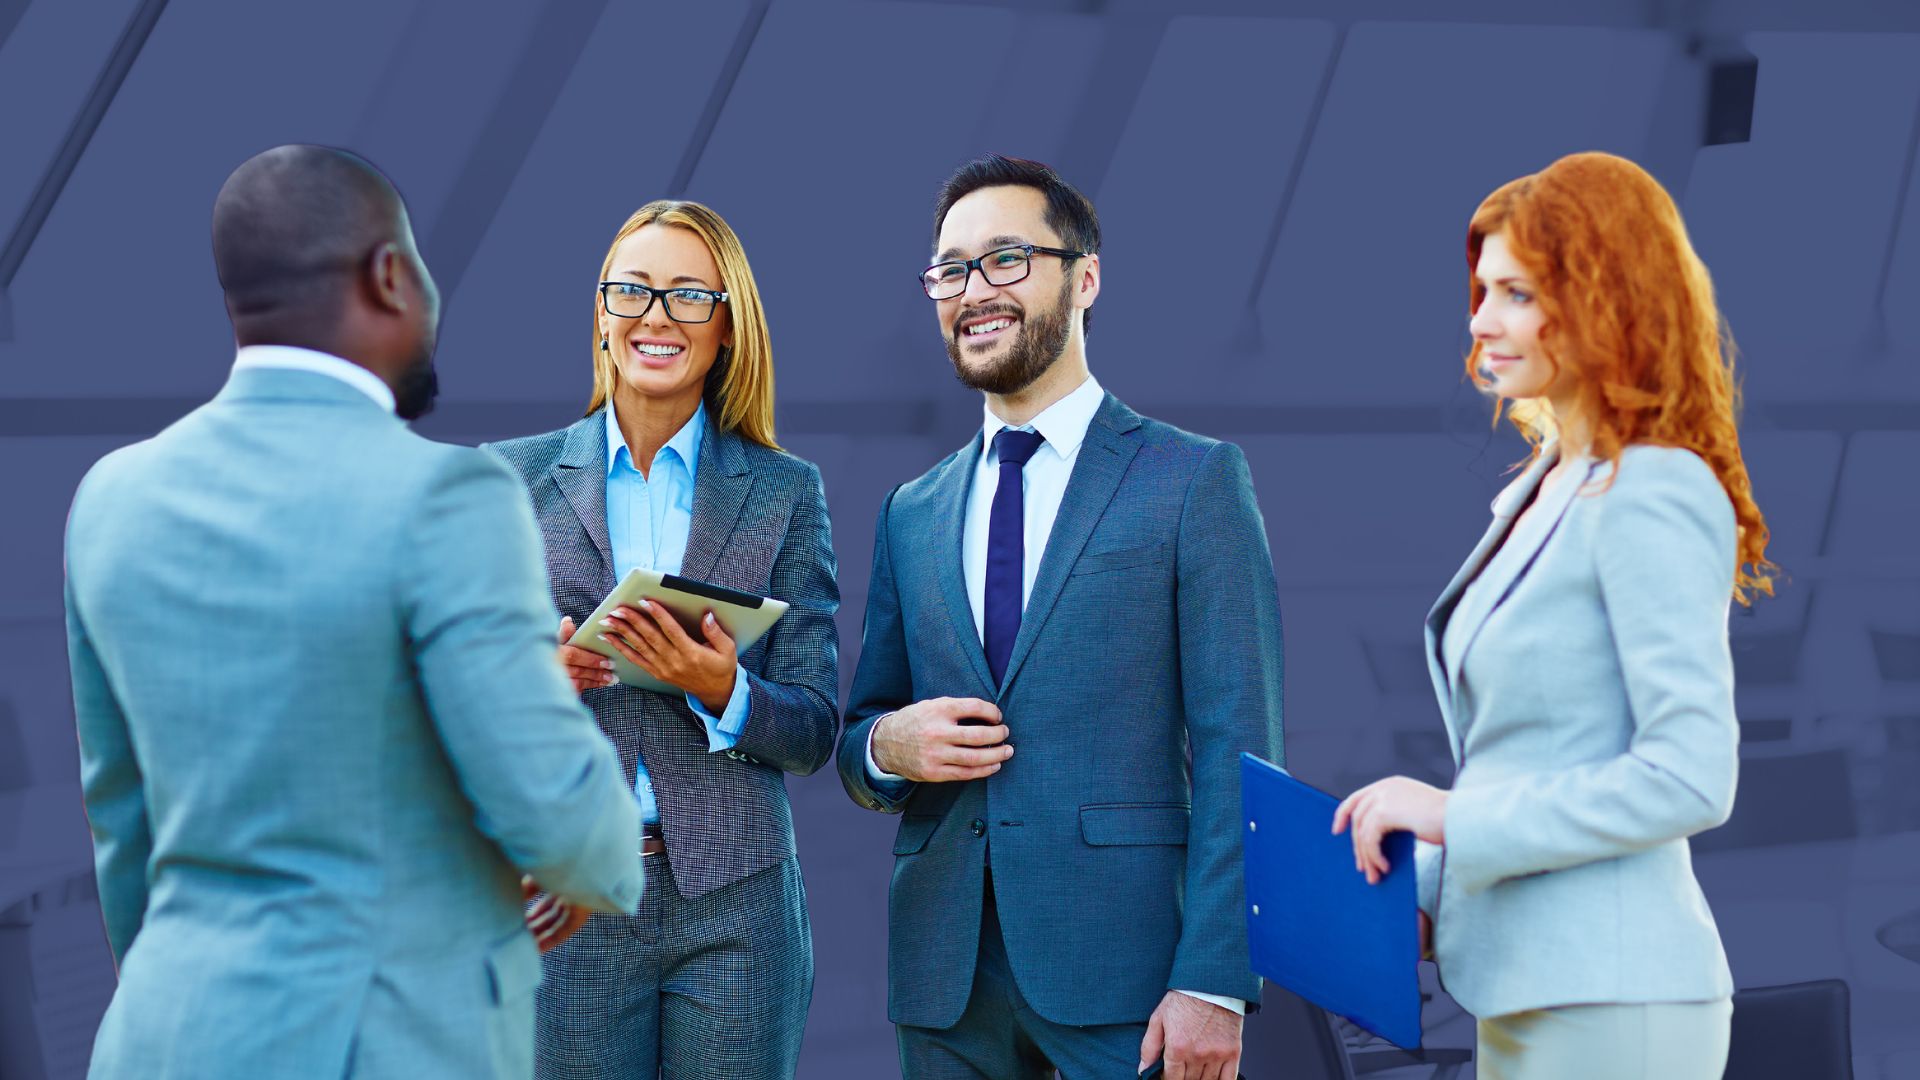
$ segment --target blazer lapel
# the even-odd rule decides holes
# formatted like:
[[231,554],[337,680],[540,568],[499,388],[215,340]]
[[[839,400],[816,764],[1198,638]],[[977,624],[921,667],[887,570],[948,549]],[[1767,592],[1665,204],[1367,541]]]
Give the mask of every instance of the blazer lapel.
[[1108,392],[1090,424],[1067,485],[1035,579],[1008,662],[1002,695],[1016,676],[1059,595],[1069,571],[1084,548],[1094,528],[1116,492],[1140,444],[1128,435],[1140,426],[1140,417]]
[[[1469,561],[1434,608],[1440,619],[1430,615],[1428,630],[1430,661],[1445,661],[1439,638],[1447,631],[1446,622],[1456,615],[1469,621],[1455,629],[1468,635],[1454,662],[1444,665],[1443,709],[1458,761],[1466,735],[1459,718],[1451,715],[1452,688],[1458,685],[1461,664],[1487,621],[1529,569],[1554,534],[1577,492],[1587,484],[1591,468],[1577,474],[1570,470],[1552,490],[1542,495],[1525,532],[1515,535],[1514,524],[1548,472],[1559,460],[1558,447],[1548,446],[1520,480],[1501,492],[1494,502],[1495,521]],[[1476,593],[1478,600],[1468,612],[1457,609],[1462,593],[1476,572],[1486,572]],[[1513,545],[1497,565],[1492,565],[1492,553],[1504,544]]]
[[934,517],[927,527],[928,542],[935,562],[939,605],[946,610],[948,625],[961,651],[966,655],[982,687],[989,691],[982,696],[991,697],[993,684],[967,592],[963,566],[964,525],[974,476],[983,448],[983,435],[977,432],[967,447],[950,459],[942,475],[935,480],[930,501]]
[[600,410],[572,425],[559,458],[549,470],[549,474],[576,516],[601,559],[603,588],[602,595],[611,587],[613,567],[606,521],[606,463],[607,449],[604,411]]
[[686,549],[682,561],[681,576],[704,581],[710,577],[726,542],[735,527],[753,482],[739,434],[731,432],[718,432],[711,411],[702,437],[695,483],[692,517]]

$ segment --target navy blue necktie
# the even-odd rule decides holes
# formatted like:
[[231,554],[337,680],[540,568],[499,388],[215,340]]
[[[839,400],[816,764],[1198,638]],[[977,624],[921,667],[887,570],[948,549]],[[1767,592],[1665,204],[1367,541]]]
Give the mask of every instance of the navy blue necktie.
[[1024,571],[1024,534],[1023,467],[1045,440],[1041,434],[1004,428],[993,437],[1000,473],[990,510],[984,586],[984,650],[996,688],[1002,682],[1022,618]]

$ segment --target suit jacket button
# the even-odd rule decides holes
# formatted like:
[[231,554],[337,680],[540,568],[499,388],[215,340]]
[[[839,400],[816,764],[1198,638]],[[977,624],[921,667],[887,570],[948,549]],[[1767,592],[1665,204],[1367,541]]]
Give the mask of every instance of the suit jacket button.
[[982,820],[977,818],[970,822],[970,828],[973,834],[977,837],[983,836],[986,830],[986,823]]

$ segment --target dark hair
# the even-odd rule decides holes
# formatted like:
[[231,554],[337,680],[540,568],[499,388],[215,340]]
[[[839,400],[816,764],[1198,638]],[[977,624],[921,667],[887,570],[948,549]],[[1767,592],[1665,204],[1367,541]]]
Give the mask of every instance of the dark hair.
[[264,151],[234,169],[215,201],[212,228],[214,262],[233,318],[254,333],[312,338],[329,330],[359,264],[379,244],[401,238],[404,205],[390,181],[365,159],[338,148],[291,144]]
[[[1044,223],[1059,235],[1063,246],[1078,251],[1097,254],[1100,249],[1100,227],[1096,211],[1090,200],[1042,162],[990,153],[961,165],[942,185],[937,198],[933,224],[933,236],[935,245],[948,212],[960,199],[980,189],[996,186],[1023,186],[1038,190],[1046,200]],[[1081,312],[1083,332],[1091,322],[1091,310]]]

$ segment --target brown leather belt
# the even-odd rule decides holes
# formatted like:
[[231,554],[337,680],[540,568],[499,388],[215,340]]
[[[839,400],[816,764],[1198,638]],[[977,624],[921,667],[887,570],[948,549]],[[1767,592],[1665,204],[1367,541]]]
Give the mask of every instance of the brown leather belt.
[[661,827],[657,824],[644,824],[639,853],[643,856],[656,856],[665,854],[666,848]]

